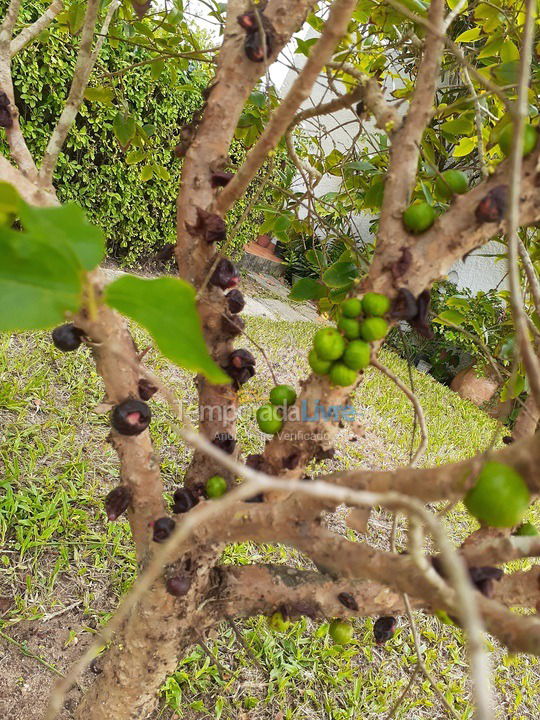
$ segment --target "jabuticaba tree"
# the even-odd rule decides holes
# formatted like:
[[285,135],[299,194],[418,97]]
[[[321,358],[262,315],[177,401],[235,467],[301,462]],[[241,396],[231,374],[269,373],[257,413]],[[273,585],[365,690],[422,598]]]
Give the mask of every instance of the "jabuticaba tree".
[[[9,331],[52,328],[52,341],[60,352],[88,346],[104,386],[111,426],[107,438],[118,454],[121,483],[104,498],[105,514],[111,522],[127,512],[140,570],[139,579],[90,648],[52,691],[46,717],[51,720],[61,712],[66,692],[89,662],[107,644],[98,675],[80,698],[72,715],[79,720],[125,720],[152,716],[160,687],[189,646],[224,619],[265,614],[278,632],[300,616],[329,621],[329,637],[340,645],[352,641],[352,617],[374,616],[374,640],[382,645],[393,635],[399,616],[418,608],[461,625],[468,639],[477,719],[493,718],[489,675],[481,633],[484,627],[510,650],[540,655],[540,621],[537,614],[512,614],[511,605],[540,610],[539,567],[503,575],[499,566],[507,561],[540,554],[540,541],[523,516],[540,489],[537,471],[540,449],[537,436],[528,434],[503,448],[434,468],[417,467],[427,442],[423,412],[413,393],[379,362],[378,352],[390,327],[406,319],[418,333],[429,337],[429,289],[457,260],[495,237],[507,241],[517,358],[521,358],[536,406],[540,407],[539,364],[527,325],[520,284],[514,281],[520,253],[528,304],[540,311],[538,277],[518,233],[540,222],[539,161],[536,120],[528,118],[527,89],[539,76],[529,71],[534,23],[533,3],[512,20],[520,32],[522,63],[509,95],[484,73],[475,48],[469,58],[454,42],[465,25],[480,28],[474,35],[489,41],[486,17],[467,10],[448,19],[443,0],[411,9],[340,0],[323,7],[308,0],[275,0],[251,6],[246,0],[230,0],[223,15],[223,32],[218,50],[187,49],[182,55],[214,62],[214,73],[187,134],[171,127],[171,137],[181,135],[182,174],[178,196],[175,255],[180,279],[123,277],[105,287],[98,267],[104,253],[103,238],[75,206],[59,206],[52,179],[106,37],[117,43],[120,24],[143,23],[152,62],[176,62],[161,49],[176,31],[190,37],[175,13],[148,15],[148,4],[124,5],[87,0],[83,21],[57,0],[31,24],[18,23],[20,0],[9,2],[0,33],[0,118],[10,155],[0,159],[2,209],[0,300],[16,287],[10,314],[0,312],[0,330]],[[277,384],[257,413],[258,426],[268,437],[263,451],[243,460],[234,418],[240,389],[258,371],[254,355],[244,347],[243,297],[239,272],[223,251],[230,239],[228,214],[285,137],[314,216],[297,215],[298,224],[320,221],[312,195],[319,178],[333,166],[308,153],[305,137],[295,150],[293,130],[302,120],[351,108],[357,124],[369,116],[386,139],[372,165],[384,180],[374,252],[362,277],[354,251],[309,287],[329,315],[329,326],[317,331],[308,357],[313,373],[293,386]],[[307,465],[332,456],[339,419],[303,419],[298,408],[345,406],[369,365],[391,377],[411,400],[423,438],[410,465],[391,471],[351,470],[315,478]],[[20,125],[10,58],[59,24],[76,26],[70,39],[77,56],[71,88],[39,158],[31,153]],[[124,317],[146,327],[161,354],[194,373],[201,413],[198,433],[184,423],[178,434],[194,447],[193,459],[168,508],[151,434],[153,397],[159,392],[176,412],[175,396],[145,366]],[[306,22],[320,29],[285,97],[256,118],[246,159],[230,172],[231,143],[247,122],[243,110],[272,62]],[[383,550],[331,533],[320,517],[343,503],[356,507],[366,525],[370,506],[381,506],[408,517],[407,551]],[[311,558],[317,570],[267,565],[228,567],[219,562],[226,544],[244,541],[288,544]],[[389,69],[382,60],[366,62],[365,37],[402,48],[405,105],[396,103],[382,88]],[[463,501],[482,525],[455,549],[428,503]],[[432,144],[441,117],[468,116],[469,165],[448,151],[448,126],[440,126],[441,142]],[[135,149],[144,130],[118,100],[118,118],[112,128],[121,147]],[[441,70],[464,65],[472,78],[451,99],[440,80]],[[324,83],[332,99],[301,110],[317,83]],[[300,195],[276,192],[275,202],[291,220],[290,202],[301,205]],[[437,554],[425,556],[421,535],[431,535]],[[477,94],[486,95],[490,113],[482,113]],[[357,188],[368,181],[359,164]]]

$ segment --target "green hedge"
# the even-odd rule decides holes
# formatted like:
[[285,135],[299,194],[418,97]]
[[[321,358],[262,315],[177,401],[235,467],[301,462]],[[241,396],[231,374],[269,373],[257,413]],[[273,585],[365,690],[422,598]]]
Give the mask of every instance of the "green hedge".
[[[59,161],[54,180],[61,201],[75,200],[85,208],[92,222],[103,228],[107,238],[109,255],[128,265],[133,265],[175,239],[175,201],[178,189],[181,162],[173,156],[172,149],[178,140],[180,128],[203,103],[201,91],[209,81],[208,66],[181,60],[165,66],[157,79],[153,79],[150,65],[141,66],[111,80],[102,71],[113,72],[151,56],[147,50],[121,42],[114,48],[106,41],[90,85],[107,85],[115,90],[112,104],[85,101],[68,137]],[[54,23],[48,33],[15,57],[13,65],[14,85],[24,133],[32,152],[41,156],[69,89],[78,42]],[[140,179],[141,165],[128,165],[112,131],[112,121],[119,110],[124,108],[135,117],[140,125],[150,124],[156,129],[151,138],[152,161],[166,168],[170,179],[155,178],[145,182]],[[257,233],[261,218],[254,214],[245,222],[229,247],[233,255]],[[20,22],[30,22],[38,16],[38,8],[47,6],[37,1],[32,7],[26,6],[21,14]],[[228,222],[233,225],[248,201],[249,193],[229,215]],[[238,161],[246,152],[241,144],[235,140],[231,155]],[[129,35],[127,23],[119,23],[114,30]]]

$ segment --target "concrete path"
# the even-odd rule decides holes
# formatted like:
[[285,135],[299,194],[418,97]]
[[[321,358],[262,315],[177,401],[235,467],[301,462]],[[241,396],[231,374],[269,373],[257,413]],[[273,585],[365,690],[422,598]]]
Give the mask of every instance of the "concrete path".
[[[249,316],[264,317],[275,320],[282,320],[292,322],[317,322],[319,317],[315,308],[310,303],[294,303],[288,300],[288,287],[282,282],[270,276],[248,272],[251,287],[255,287],[255,293],[248,294],[244,293],[246,304],[242,314]],[[126,273],[120,270],[109,268],[103,268],[107,283]],[[263,297],[256,297],[256,286],[260,286]],[[282,299],[264,297],[268,292],[276,295]]]

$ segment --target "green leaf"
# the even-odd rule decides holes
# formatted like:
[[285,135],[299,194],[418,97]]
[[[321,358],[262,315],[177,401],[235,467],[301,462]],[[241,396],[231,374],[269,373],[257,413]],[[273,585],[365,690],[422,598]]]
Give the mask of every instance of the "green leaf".
[[519,61],[515,60],[509,62],[505,62],[493,69],[493,73],[496,79],[500,84],[507,85],[517,84],[519,77]]
[[179,278],[165,277],[154,279],[145,279],[126,274],[107,286],[105,293],[105,302],[146,329],[152,336],[162,354],[177,365],[191,371],[202,373],[209,381],[216,383],[227,383],[231,381],[222,369],[218,367],[209,355],[204,339],[195,300],[195,291],[193,287]]
[[349,262],[337,262],[328,267],[328,269],[323,273],[322,278],[323,282],[330,287],[337,288],[347,287],[358,275],[358,271],[355,265]]
[[51,235],[46,238],[23,232],[17,232],[5,227],[0,227],[0,331],[9,332],[42,329],[54,326],[64,320],[66,311],[76,312],[80,306],[82,291],[82,270],[70,246],[61,239]]
[[466,137],[461,139],[459,143],[455,147],[453,153],[452,152],[453,157],[461,157],[465,156],[469,154],[476,148],[477,144],[477,138],[475,137],[470,138]]
[[446,121],[440,125],[440,129],[442,132],[452,136],[468,135],[473,130],[473,123],[471,119],[466,116],[462,116],[460,117]]
[[141,170],[140,178],[142,182],[146,182],[152,178],[153,176],[153,166],[151,165],[146,165],[148,166],[144,166]]
[[88,222],[84,212],[76,203],[68,203],[58,207],[41,208],[33,207],[23,204],[19,212],[20,219],[25,228],[34,238],[38,238],[51,243],[61,242],[69,246],[79,262],[81,267],[87,270],[92,270],[100,263],[105,254],[105,243],[102,231]]
[[289,299],[296,301],[302,301],[318,299],[326,295],[326,289],[319,282],[312,278],[302,278],[295,282],[289,295]]
[[5,182],[0,182],[0,212],[5,213],[18,213],[22,203],[21,199],[13,185]]
[[459,326],[466,320],[465,316],[457,311],[453,310],[447,310],[440,313],[434,320],[435,321],[447,325],[455,325]]
[[481,59],[489,57],[496,56],[501,48],[503,44],[503,37],[496,37],[487,42],[483,49],[480,52],[477,57]]
[[86,8],[86,3],[81,2],[71,5],[67,15],[67,23],[71,34],[74,35],[78,33],[83,27]]
[[517,371],[515,371],[504,384],[501,390],[501,402],[518,397],[522,393],[525,388],[525,376]]
[[85,99],[91,102],[99,102],[103,104],[110,105],[114,97],[114,91],[112,88],[102,87],[87,87],[84,93]]
[[481,27],[475,27],[462,33],[456,38],[455,42],[469,42],[477,40],[481,34]]
[[316,269],[324,268],[327,264],[324,254],[321,250],[317,250],[312,248],[305,253],[305,257],[308,262]]
[[165,67],[165,60],[156,60],[150,64],[151,76],[153,80],[158,80]]
[[135,135],[136,129],[136,123],[134,117],[118,112],[113,121],[113,130],[121,148],[125,151],[131,142]]
[[169,171],[165,167],[160,165],[156,165],[154,169],[155,174],[161,179],[168,182],[171,178]]
[[138,163],[145,159],[147,155],[144,151],[137,149],[138,150],[133,150],[129,152],[126,156],[125,160],[127,165],[133,165]]

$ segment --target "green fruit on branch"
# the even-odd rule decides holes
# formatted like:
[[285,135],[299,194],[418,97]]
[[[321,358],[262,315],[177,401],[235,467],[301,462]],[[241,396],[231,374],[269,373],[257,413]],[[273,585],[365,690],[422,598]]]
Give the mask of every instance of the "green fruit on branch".
[[340,331],[345,335],[345,337],[351,340],[358,338],[360,335],[360,324],[358,320],[352,318],[342,317],[338,322],[337,326]]
[[375,317],[368,318],[361,323],[360,329],[362,338],[368,342],[371,342],[379,340],[385,337],[388,331],[388,323],[383,318]]
[[433,225],[436,216],[435,211],[432,206],[425,202],[420,202],[409,206],[404,212],[402,217],[404,225],[409,232],[417,234],[423,232]]
[[285,620],[281,612],[275,611],[268,619],[268,623],[269,627],[278,632],[285,632],[288,628],[290,624],[289,620]]
[[345,341],[339,332],[333,328],[322,328],[315,334],[313,342],[316,353],[323,360],[335,360],[341,357],[345,349]]
[[513,535],[518,536],[535,536],[539,535],[538,528],[537,530],[536,526],[529,522],[525,522],[516,529]]
[[[514,134],[514,124],[511,122],[504,127],[499,136],[499,145],[504,155],[508,157],[511,153]],[[527,124],[524,126],[523,147],[523,156],[527,155],[534,150],[537,142],[538,136],[536,128],[531,125]]]
[[350,622],[336,619],[330,623],[329,630],[329,634],[335,644],[347,644],[352,641],[353,633],[353,628]]
[[341,304],[341,311],[343,316],[349,318],[354,318],[358,316],[362,311],[362,304],[359,298],[350,298],[345,300]]
[[530,492],[521,475],[508,465],[492,461],[486,463],[479,474],[474,487],[469,490],[464,499],[465,505],[471,514],[477,518],[483,524],[494,527],[511,527],[520,523],[529,505],[530,499]]
[[364,313],[369,316],[384,316],[390,309],[390,300],[383,294],[373,292],[369,292],[363,297],[362,304],[362,308]]
[[226,493],[227,489],[227,484],[226,479],[219,475],[215,475],[206,480],[205,491],[207,498],[215,499],[221,497]]
[[369,344],[361,340],[355,340],[350,342],[346,349],[342,359],[343,363],[349,368],[354,371],[358,371],[363,369],[369,365],[370,359],[370,348]]
[[332,366],[329,374],[331,382],[335,385],[344,386],[350,386],[357,380],[357,373],[342,362],[335,362]]
[[468,179],[464,172],[455,169],[451,169],[443,172],[437,179],[435,185],[435,190],[438,196],[442,199],[449,199],[455,194],[464,194],[468,188]]
[[275,386],[270,393],[270,400],[273,405],[279,406],[292,405],[296,402],[297,394],[295,390],[291,385],[281,384]]
[[269,403],[259,407],[256,413],[256,417],[257,423],[261,431],[267,434],[276,434],[283,428],[283,420],[279,408]]
[[313,348],[308,355],[308,362],[313,372],[318,375],[323,375],[327,374],[330,370],[333,361],[322,360]]

